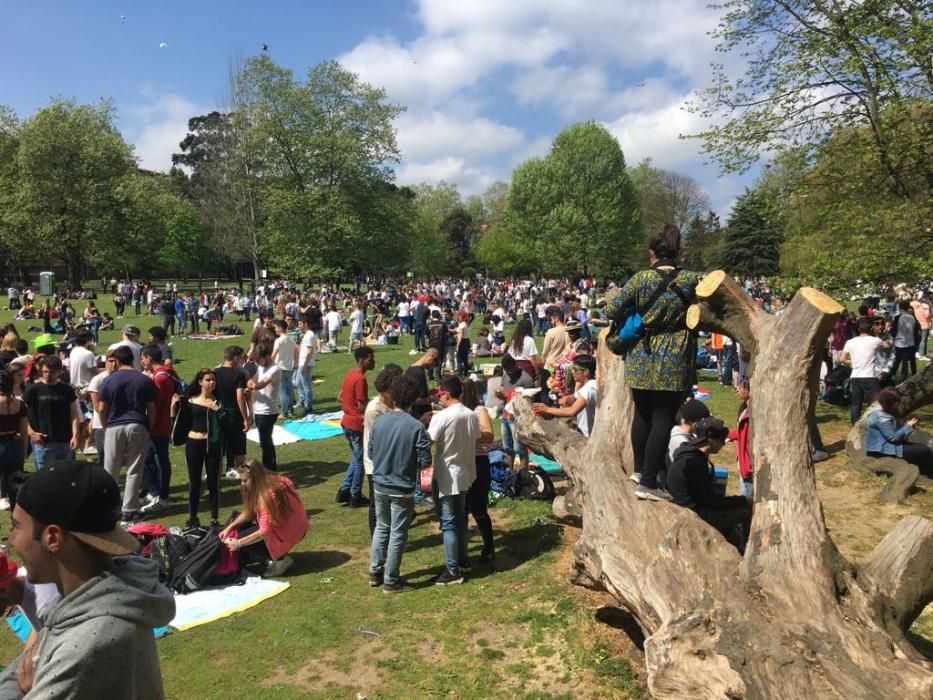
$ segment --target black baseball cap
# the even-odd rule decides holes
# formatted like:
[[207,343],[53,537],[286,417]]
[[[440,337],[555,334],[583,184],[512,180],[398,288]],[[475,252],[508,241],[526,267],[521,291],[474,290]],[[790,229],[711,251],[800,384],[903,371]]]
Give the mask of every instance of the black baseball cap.
[[707,442],[712,439],[724,442],[728,435],[728,430],[722,421],[714,417],[707,417],[699,420],[694,427],[693,436],[687,443],[696,446]]
[[696,399],[691,399],[683,404],[680,409],[680,416],[684,422],[694,423],[711,415],[710,411],[704,403]]
[[89,546],[111,555],[130,554],[136,550],[139,542],[119,525],[121,506],[119,487],[110,475],[99,465],[76,460],[66,460],[52,463],[32,475],[19,490],[16,504],[34,519],[46,525],[58,525]]

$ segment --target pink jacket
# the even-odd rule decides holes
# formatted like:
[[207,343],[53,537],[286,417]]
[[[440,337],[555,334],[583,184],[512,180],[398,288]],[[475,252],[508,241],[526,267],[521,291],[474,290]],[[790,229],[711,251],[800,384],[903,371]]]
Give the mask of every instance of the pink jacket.
[[283,522],[273,522],[269,513],[261,509],[257,510],[256,516],[260,532],[273,559],[278,560],[285,556],[293,547],[305,537],[309,527],[309,523],[305,508],[291,480],[284,476],[278,475],[281,486],[281,492],[284,497],[289,513]]

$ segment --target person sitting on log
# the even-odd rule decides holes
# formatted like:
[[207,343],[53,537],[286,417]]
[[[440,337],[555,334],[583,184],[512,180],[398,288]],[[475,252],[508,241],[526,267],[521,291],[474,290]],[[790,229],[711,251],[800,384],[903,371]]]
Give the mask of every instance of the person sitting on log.
[[696,423],[704,418],[710,417],[711,413],[704,403],[696,399],[690,398],[680,408],[675,419],[676,423],[671,430],[668,445],[667,466],[673,461],[676,450],[693,437]]
[[667,475],[667,487],[675,504],[693,510],[705,521],[721,532],[740,552],[744,553],[745,541],[750,530],[752,511],[752,506],[744,496],[722,496],[713,490],[713,468],[708,456],[720,451],[729,432],[720,419],[708,417],[697,422],[694,431],[694,436],[678,449]]
[[595,417],[597,398],[597,386],[595,378],[596,368],[596,359],[589,355],[580,355],[575,358],[571,366],[571,372],[575,382],[575,390],[573,394],[561,398],[558,406],[549,406],[542,403],[533,403],[533,409],[537,415],[546,415],[555,417],[574,418],[577,429],[585,436],[589,438]]
[[895,388],[885,388],[879,394],[877,399],[880,409],[868,415],[865,448],[868,456],[877,458],[894,457],[902,459],[917,466],[925,476],[933,477],[933,453],[926,444],[908,443],[908,437],[914,430],[918,422],[917,417],[910,417],[902,424],[899,418],[898,407],[901,397]]

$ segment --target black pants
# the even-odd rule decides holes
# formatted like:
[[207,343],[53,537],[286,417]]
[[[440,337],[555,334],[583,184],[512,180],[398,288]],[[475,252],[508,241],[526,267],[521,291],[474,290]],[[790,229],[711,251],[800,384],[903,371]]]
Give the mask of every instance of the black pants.
[[[270,553],[264,540],[261,539],[256,542],[245,546],[237,550],[239,557],[239,563],[242,568],[250,564],[267,564],[272,558]],[[237,538],[241,539],[258,531],[258,525],[254,523],[247,523],[237,528]]]
[[657,488],[657,475],[665,466],[665,457],[668,447],[671,429],[674,425],[676,413],[683,400],[684,393],[680,391],[647,390],[633,389],[632,394],[635,407],[631,436],[636,468],[641,475],[640,484],[648,488]]
[[227,421],[224,426],[222,445],[226,461],[227,470],[236,468],[236,461],[237,457],[245,457],[246,453],[246,437],[242,428],[244,420],[238,409],[228,415]]
[[700,516],[707,522],[721,532],[728,541],[738,548],[740,553],[744,553],[745,545],[750,530],[752,514],[752,506],[744,496],[732,496],[724,498],[721,506],[714,510],[710,509],[705,509],[700,512]]
[[865,403],[872,403],[880,390],[880,386],[878,380],[874,378],[858,378],[851,379],[849,385],[851,398],[850,411],[850,420],[852,424],[856,423],[861,415]]
[[488,513],[488,495],[491,483],[490,462],[487,455],[476,455],[476,479],[470,487],[467,496],[467,509],[474,519],[480,532],[483,542],[483,552],[492,552],[494,548],[493,543],[493,532],[491,519]]
[[219,520],[219,484],[221,456],[220,443],[212,443],[205,439],[188,439],[185,444],[185,454],[189,480],[188,502],[189,518],[194,519],[197,515],[202,489],[202,471],[206,472],[207,485],[211,515],[211,520]]
[[891,370],[891,376],[893,380],[898,373],[899,366],[901,370],[900,382],[903,382],[910,375],[916,374],[916,356],[917,346],[911,346],[906,348],[902,348],[894,347],[895,360]]
[[457,358],[457,371],[459,376],[466,378],[469,364],[469,357],[471,346],[469,339],[463,338],[457,346],[456,354]]
[[16,503],[15,492],[10,485],[10,479],[13,474],[23,470],[24,464],[24,457],[21,440],[15,436],[0,436],[0,495],[9,499],[11,512]]
[[272,433],[278,414],[265,415],[257,414],[254,417],[259,437],[260,446],[262,455],[262,462],[266,469],[273,471],[277,471],[277,465],[275,447],[272,438]]
[[169,335],[174,335],[175,333],[176,316],[173,314],[165,314],[162,319],[162,325],[163,327]]

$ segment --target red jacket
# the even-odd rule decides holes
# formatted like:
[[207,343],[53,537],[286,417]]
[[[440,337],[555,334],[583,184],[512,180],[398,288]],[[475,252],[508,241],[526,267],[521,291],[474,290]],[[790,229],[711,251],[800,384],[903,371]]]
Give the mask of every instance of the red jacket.
[[753,474],[753,469],[751,449],[750,430],[750,414],[747,405],[739,416],[737,428],[731,430],[728,437],[731,440],[737,441],[737,459],[740,476],[745,481],[751,481]]

